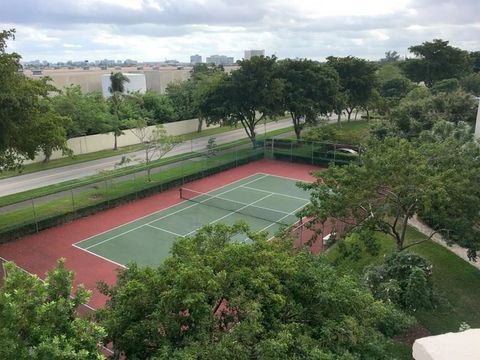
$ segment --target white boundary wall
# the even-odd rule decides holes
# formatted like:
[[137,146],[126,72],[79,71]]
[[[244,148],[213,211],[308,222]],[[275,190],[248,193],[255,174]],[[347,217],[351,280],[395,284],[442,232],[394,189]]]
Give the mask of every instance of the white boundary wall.
[[[113,133],[108,133],[72,138],[67,141],[67,146],[73,151],[74,155],[84,154],[109,149],[113,149],[114,143],[114,138]],[[196,132],[198,127],[198,119],[191,119],[176,122],[166,123],[163,125],[169,135],[181,135]],[[118,138],[118,145],[119,147],[137,144],[139,143],[139,139],[133,134],[131,130],[125,130],[123,135]],[[25,164],[43,161],[44,157],[43,153],[39,153],[32,162],[29,160],[24,162]],[[63,157],[62,152],[60,151],[56,151],[52,154],[51,159],[57,159]],[[155,126],[148,127],[149,131],[153,130]],[[210,125],[210,127],[218,127],[218,125]]]

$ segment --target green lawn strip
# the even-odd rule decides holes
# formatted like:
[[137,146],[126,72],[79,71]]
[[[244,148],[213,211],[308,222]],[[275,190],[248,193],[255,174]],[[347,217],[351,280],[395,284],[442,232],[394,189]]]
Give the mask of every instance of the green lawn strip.
[[[146,164],[138,164],[130,166],[78,179],[71,180],[39,188],[0,197],[0,207],[28,200],[34,198],[52,194],[101,181],[105,179],[109,179],[130,174],[147,169]],[[173,156],[163,159],[152,161],[149,166],[154,167],[173,163],[179,161],[196,157],[201,156],[199,153],[192,152]],[[242,139],[220,145],[215,148],[219,151],[231,148],[237,146],[250,143],[250,139]],[[269,137],[293,131],[293,126],[272,131],[265,135]],[[261,140],[265,137],[263,134],[257,136],[257,140]]]
[[[0,173],[0,179],[46,170],[74,164],[76,164],[129,153],[139,151],[145,147],[141,144],[135,144],[118,148],[117,150],[109,149],[84,154],[74,155],[75,156],[51,160],[47,163],[40,162],[24,165],[20,171],[5,171]],[[200,132],[194,132],[185,134],[180,136],[184,141],[188,141],[203,137],[215,135],[231,131],[242,129],[242,127],[221,126],[221,127],[210,128],[206,127]],[[284,118],[275,120],[271,119],[267,120],[267,123],[275,121],[281,120]]]
[[[441,307],[432,311],[419,311],[416,315],[417,319],[434,334],[439,334],[451,331],[457,331],[462,322],[468,323],[471,327],[480,328],[480,271],[456,255],[446,248],[436,243],[430,241],[419,245],[412,247],[412,251],[428,259],[433,264],[433,274],[435,286],[440,295],[448,300],[449,305]],[[414,229],[410,228],[408,233],[409,239],[418,238],[423,238],[424,236]]]
[[[254,154],[255,150],[249,149],[240,153],[234,152],[223,154],[213,159],[206,159],[183,166],[168,169],[158,173],[152,173],[152,181],[148,182],[145,176],[139,176],[135,178],[135,181],[129,180],[114,182],[107,182],[106,186],[93,186],[81,192],[74,194],[73,201],[71,195],[67,195],[59,199],[55,199],[35,206],[35,219],[40,220],[71,212],[77,209],[83,208],[97,204],[108,200],[119,198],[125,195],[132,194],[142,190],[193,174],[201,172],[237,160],[241,160]],[[5,213],[0,216],[0,232],[4,232],[32,222],[34,221],[33,207],[29,206],[24,208]]]
[[118,148],[118,150],[109,149],[85,154],[75,155],[74,156],[51,160],[47,163],[42,162],[29,164],[24,165],[21,171],[7,171],[0,173],[0,179],[36,172],[85,162],[129,153],[141,150],[145,147],[141,144],[136,144]]
[[[433,276],[434,286],[440,297],[447,300],[449,304],[443,304],[434,309],[426,311],[420,311],[414,314],[419,321],[423,325],[433,334],[458,331],[459,326],[463,321],[474,327],[480,327],[480,308],[479,304],[480,294],[480,271],[444,247],[431,241],[410,248],[411,252],[421,255],[428,259],[433,266]],[[326,258],[336,265],[340,271],[350,272],[358,276],[362,275],[366,266],[381,263],[384,256],[392,252],[395,248],[392,240],[387,235],[380,234],[376,235],[380,241],[381,249],[378,256],[372,256],[362,252],[359,261],[338,258],[338,250],[335,246],[327,252]],[[407,234],[409,241],[417,241],[426,237],[410,227]]]

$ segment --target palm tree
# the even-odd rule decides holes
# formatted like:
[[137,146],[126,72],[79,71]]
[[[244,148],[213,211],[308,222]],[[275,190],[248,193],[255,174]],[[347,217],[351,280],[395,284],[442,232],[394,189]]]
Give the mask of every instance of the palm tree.
[[121,127],[121,124],[119,110],[121,102],[123,99],[123,94],[125,90],[125,83],[130,81],[124,74],[120,72],[114,73],[112,72],[110,76],[111,85],[108,89],[111,95],[111,99],[112,111],[114,115],[114,122],[112,128],[114,135],[114,150],[117,150],[117,137],[123,134]]

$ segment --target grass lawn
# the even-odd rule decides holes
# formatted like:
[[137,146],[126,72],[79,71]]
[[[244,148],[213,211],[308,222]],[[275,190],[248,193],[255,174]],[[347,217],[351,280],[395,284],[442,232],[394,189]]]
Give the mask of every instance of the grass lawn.
[[[24,165],[20,171],[5,171],[0,173],[0,179],[5,178],[41,171],[84,162],[125,154],[141,150],[145,147],[141,144],[136,144],[118,148],[117,150],[111,149],[68,157],[51,160],[47,163],[40,162]],[[196,132],[181,135],[184,141],[188,141],[203,137],[215,135],[244,128],[240,124],[238,127],[225,126],[212,128],[204,127],[200,133]],[[284,118],[273,120],[269,119],[267,122],[282,120]],[[112,147],[113,145],[113,136],[112,138]],[[258,126],[263,126],[263,123]]]
[[[39,188],[0,197],[0,207],[42,196],[48,195],[86,185],[95,183],[103,180],[130,174],[146,169],[146,164],[138,164],[94,175],[78,179],[71,180]],[[173,156],[160,160],[152,161],[149,166],[156,167],[199,156],[199,153],[192,152]],[[242,139],[217,146],[217,150],[227,149],[236,146],[250,143],[250,139]],[[293,131],[293,126],[267,132],[266,136],[269,137],[291,132]],[[257,140],[262,140],[265,135],[257,135]]]
[[[433,266],[433,280],[436,291],[443,300],[441,305],[435,309],[418,311],[414,315],[420,323],[428,329],[433,335],[448,332],[456,332],[462,322],[467,322],[471,327],[480,328],[480,271],[457,256],[444,247],[431,241],[410,248],[411,252],[418,254],[426,258]],[[388,236],[381,234],[376,234],[381,246],[379,256],[373,256],[362,252],[358,261],[347,259],[339,259],[339,250],[335,246],[327,252],[326,258],[337,266],[340,271],[351,273],[361,277],[366,266],[373,264],[380,264],[384,256],[389,254],[396,249],[393,242]],[[426,237],[410,227],[407,234],[409,241],[419,240]],[[406,354],[410,354],[410,347],[397,344],[395,354],[402,354],[404,348]],[[411,355],[397,358],[401,359],[411,359]],[[347,241],[356,241],[354,238]]]

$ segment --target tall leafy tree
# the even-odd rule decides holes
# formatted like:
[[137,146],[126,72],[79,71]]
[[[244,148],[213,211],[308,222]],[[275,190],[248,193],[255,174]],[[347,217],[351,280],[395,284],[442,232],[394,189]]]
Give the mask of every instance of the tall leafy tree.
[[152,90],[147,90],[145,94],[142,95],[143,103],[143,108],[151,113],[152,117],[151,125],[171,122],[174,118],[174,107],[169,97],[159,94]]
[[112,120],[112,115],[108,104],[100,92],[83,93],[79,85],[73,85],[66,88],[59,94],[51,99],[54,108],[57,113],[70,119],[71,121],[66,128],[68,138],[72,137],[102,133],[110,131]]
[[314,183],[301,185],[306,189],[311,191],[311,203],[302,211],[302,215],[312,217],[321,224],[330,217],[347,225],[348,231],[377,231],[389,235],[394,241],[398,250],[403,250],[413,245],[406,243],[406,233],[409,219],[418,212],[428,209],[434,199],[438,199],[438,204],[447,205],[447,198],[448,189],[428,157],[422,151],[419,146],[408,141],[395,138],[388,138],[381,142],[373,142],[367,149],[362,157],[362,164],[351,164],[343,167],[331,166],[326,170],[315,174],[318,180]]
[[114,135],[114,150],[117,150],[118,146],[117,138],[123,134],[123,128],[122,119],[120,113],[120,109],[123,99],[124,101],[125,83],[130,81],[124,74],[120,72],[114,73],[112,71],[110,78],[111,85],[108,89],[111,95],[109,100],[111,105],[112,112],[114,116],[113,120],[111,124],[111,130]]
[[[243,224],[230,225],[218,224],[204,227],[192,237],[180,239],[173,245],[172,256],[156,269],[139,267],[133,264],[119,274],[118,282],[112,287],[102,286],[111,299],[98,314],[99,322],[106,327],[116,355],[124,352],[127,358],[185,359],[328,359],[381,358],[386,356],[387,339],[411,324],[411,320],[390,305],[373,299],[372,295],[360,287],[352,277],[338,274],[322,257],[315,256],[306,251],[296,251],[290,241],[268,241],[265,233],[255,235]],[[237,242],[232,239],[237,235],[250,237],[250,242]]]
[[335,109],[335,101],[338,94],[339,81],[338,75],[334,69],[329,66],[323,65],[310,60],[295,60],[287,59],[279,63],[278,70],[278,77],[284,81],[284,90],[283,101],[285,110],[289,112],[294,126],[294,130],[298,140],[301,136],[301,131],[305,124],[314,123],[319,115],[325,115]]
[[39,80],[29,79],[19,72],[21,68],[19,54],[6,52],[6,43],[8,39],[14,39],[15,30],[1,30],[0,36],[0,171],[7,169],[19,167],[24,159],[34,159],[37,152],[44,150],[48,152],[55,150],[69,151],[66,144],[66,133],[64,127],[66,119],[54,112],[48,98],[50,93],[58,91],[49,82],[49,78],[45,77]]
[[444,79],[455,78],[459,79],[468,74],[471,70],[470,58],[468,52],[449,45],[449,42],[439,39],[435,39],[431,42],[425,42],[420,45],[416,45],[409,48],[410,52],[418,58],[408,59],[401,65],[407,77],[416,82],[424,82],[429,88],[436,82]]
[[87,319],[82,319],[76,316],[76,311],[81,304],[87,302],[90,295],[83,287],[77,287],[72,296],[74,274],[66,269],[63,260],[60,260],[55,268],[47,273],[45,281],[40,280],[37,276],[31,275],[20,269],[10,262],[4,263],[5,275],[4,285],[0,289],[0,353],[0,359],[50,359],[95,360],[104,358],[99,351],[100,342],[105,334],[103,328]]
[[362,59],[350,56],[341,58],[342,57],[331,57],[333,56],[327,58],[327,63],[337,71],[340,79],[340,91],[343,97],[344,110],[346,110],[348,115],[348,120],[350,120],[352,112],[357,108],[365,106],[368,102],[377,83],[376,73],[375,75],[376,68],[374,64]]
[[186,120],[195,118],[197,113],[195,107],[193,106],[194,102],[193,100],[194,84],[192,81],[186,80],[188,81],[176,82],[169,83],[166,89],[166,94],[169,99],[173,105],[174,111],[174,121]]
[[277,66],[275,57],[268,57],[258,56],[250,59],[239,61],[240,68],[225,76],[215,89],[210,95],[216,102],[215,106],[212,106],[209,114],[205,114],[208,118],[207,120],[211,123],[223,122],[232,125],[241,124],[254,147],[256,146],[256,125],[268,117],[272,117],[283,114],[282,98],[283,96],[283,82],[275,76]]

